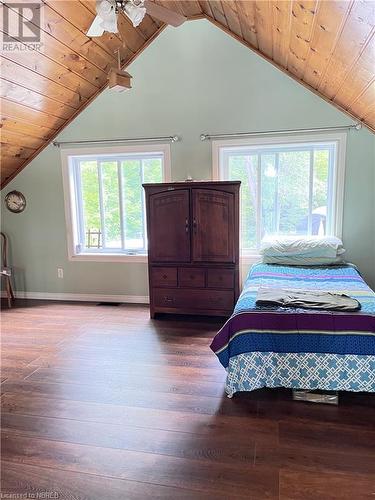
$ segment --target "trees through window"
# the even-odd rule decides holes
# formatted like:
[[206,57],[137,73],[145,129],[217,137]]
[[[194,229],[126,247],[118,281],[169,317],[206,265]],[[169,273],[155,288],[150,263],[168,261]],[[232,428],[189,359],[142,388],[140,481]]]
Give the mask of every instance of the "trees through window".
[[106,253],[136,255],[142,255],[147,254],[147,247],[145,205],[143,183],[163,182],[165,178],[165,158],[163,152],[150,152],[123,154],[70,155],[68,159],[71,189],[71,210],[74,222],[73,226],[75,246],[75,254],[96,253]]
[[219,177],[224,180],[241,180],[241,245],[243,253],[253,253],[259,248],[261,239],[269,235],[332,235],[335,231],[335,177],[337,157],[337,142],[329,142],[267,145],[257,146],[252,144],[248,146],[223,145],[219,146]]

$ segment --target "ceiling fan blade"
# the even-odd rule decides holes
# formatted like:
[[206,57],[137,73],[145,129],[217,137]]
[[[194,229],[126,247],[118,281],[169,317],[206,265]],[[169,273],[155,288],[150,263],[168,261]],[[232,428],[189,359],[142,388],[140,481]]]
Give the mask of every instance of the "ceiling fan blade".
[[104,32],[104,28],[102,26],[103,21],[101,17],[97,15],[95,18],[86,34],[89,37],[95,37],[102,36]]
[[153,17],[154,17],[163,22],[172,26],[177,27],[184,23],[187,19],[186,17],[165,7],[159,5],[149,1],[150,0],[145,0],[144,5],[148,14]]

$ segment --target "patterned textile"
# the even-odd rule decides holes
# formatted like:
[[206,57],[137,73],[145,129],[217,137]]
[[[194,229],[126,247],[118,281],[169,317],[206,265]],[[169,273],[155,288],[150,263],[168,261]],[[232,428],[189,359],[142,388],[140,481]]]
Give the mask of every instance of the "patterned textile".
[[253,352],[231,357],[229,364],[226,386],[226,393],[231,396],[237,391],[250,391],[264,387],[283,387],[296,389],[300,388],[313,390],[317,389],[324,390],[337,390],[375,392],[375,356],[368,356],[309,353],[289,353]]
[[[348,264],[328,267],[301,267],[258,264],[252,267],[232,316],[214,338],[211,348],[217,355],[224,367],[228,367],[228,386],[230,395],[237,390],[252,390],[251,388],[283,386],[308,389],[315,384],[314,388],[327,389],[327,382],[324,376],[310,375],[313,368],[299,364],[309,356],[309,363],[313,363],[311,355],[318,356],[319,362],[331,363],[333,358],[359,362],[359,358],[368,358],[369,365],[374,370],[375,354],[375,294],[366,284],[354,266]],[[346,294],[358,300],[361,304],[361,312],[337,312],[278,307],[257,307],[255,303],[258,286],[292,288],[306,290],[324,290]],[[330,374],[330,384],[335,385],[338,390],[375,391],[374,385],[357,377],[355,382],[349,383],[353,373],[349,370],[340,368]],[[262,363],[268,360],[267,355],[271,355],[275,368],[272,375],[264,376],[263,368],[249,368],[249,374],[245,377],[244,368],[238,369],[238,361],[243,359],[242,355],[251,360],[257,359]],[[284,355],[289,355],[297,365],[291,382],[284,371],[286,377],[280,377],[279,367],[284,367],[282,361]],[[239,387],[244,387],[242,381],[247,380],[247,389],[235,389],[237,382]],[[305,375],[306,368],[309,373]]]

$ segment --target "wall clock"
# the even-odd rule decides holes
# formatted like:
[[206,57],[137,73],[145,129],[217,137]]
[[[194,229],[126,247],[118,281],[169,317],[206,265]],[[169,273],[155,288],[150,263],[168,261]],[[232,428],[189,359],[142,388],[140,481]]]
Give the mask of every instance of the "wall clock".
[[5,200],[5,204],[9,211],[13,212],[14,213],[20,213],[25,209],[26,205],[26,201],[25,197],[21,192],[14,190],[13,190],[6,195]]

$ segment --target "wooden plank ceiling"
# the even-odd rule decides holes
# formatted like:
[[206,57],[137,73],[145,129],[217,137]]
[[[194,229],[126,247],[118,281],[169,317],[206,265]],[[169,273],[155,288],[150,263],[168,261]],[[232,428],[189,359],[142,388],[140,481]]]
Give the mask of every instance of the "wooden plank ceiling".
[[[3,187],[53,139],[106,86],[109,67],[117,65],[115,51],[120,50],[122,63],[126,66],[165,28],[164,24],[148,15],[136,30],[124,14],[119,16],[119,34],[106,34],[99,38],[88,38],[85,34],[95,16],[95,0],[41,0],[42,15],[43,52],[1,51],[1,182]],[[334,105],[375,131],[375,1],[316,0],[278,1],[186,0],[182,1],[160,0],[158,3],[185,15],[190,19],[205,17],[244,44]],[[2,18],[7,9],[15,9],[2,3],[0,10]],[[16,15],[9,18],[17,23]]]

